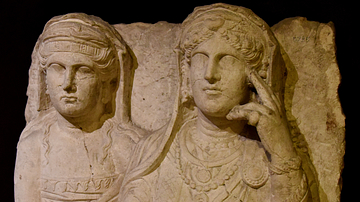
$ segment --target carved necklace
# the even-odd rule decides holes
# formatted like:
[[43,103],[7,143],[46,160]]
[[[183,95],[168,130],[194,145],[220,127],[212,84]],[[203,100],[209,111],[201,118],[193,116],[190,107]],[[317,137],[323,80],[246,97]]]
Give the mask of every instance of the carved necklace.
[[[190,152],[186,144],[189,137],[194,135],[195,131],[195,127],[191,127],[190,129],[179,133],[180,138],[175,140],[176,147],[175,152],[176,162],[176,166],[182,179],[190,188],[199,192],[208,192],[216,189],[220,186],[224,185],[226,181],[230,180],[233,175],[238,171],[242,161],[242,158],[238,158],[244,153],[241,149],[243,144],[243,140],[239,137],[232,141],[226,144],[220,142],[220,146],[216,144],[209,143],[216,148],[227,149],[234,148],[236,151],[226,157],[219,160],[213,161],[209,161],[201,160],[197,158],[192,154]],[[237,158],[239,159],[232,165],[227,165]]]

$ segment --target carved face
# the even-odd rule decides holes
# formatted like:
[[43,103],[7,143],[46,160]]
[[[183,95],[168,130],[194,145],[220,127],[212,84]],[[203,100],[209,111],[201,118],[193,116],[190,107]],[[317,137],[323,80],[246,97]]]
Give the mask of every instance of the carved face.
[[56,110],[62,115],[66,117],[78,117],[93,113],[96,110],[101,110],[102,103],[101,100],[102,95],[101,82],[95,68],[95,63],[88,57],[80,53],[62,52],[52,54],[48,59],[46,64],[47,68],[47,74],[46,78],[47,88],[47,92],[49,95],[52,103]]
[[236,105],[246,103],[249,99],[249,90],[246,82],[247,72],[246,63],[240,52],[227,43],[216,33],[213,37],[205,41],[199,45],[192,51],[190,73],[191,84],[194,100],[197,106],[205,115],[215,117],[225,117],[228,112]]

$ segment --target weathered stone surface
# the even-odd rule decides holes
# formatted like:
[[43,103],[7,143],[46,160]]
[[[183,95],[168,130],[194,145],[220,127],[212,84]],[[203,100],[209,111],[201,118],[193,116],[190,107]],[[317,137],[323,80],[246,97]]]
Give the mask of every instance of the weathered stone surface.
[[[315,170],[314,183],[319,183],[319,196],[321,201],[338,201],[341,189],[341,173],[343,165],[344,145],[344,117],[338,97],[337,90],[341,78],[338,69],[335,52],[334,27],[331,23],[327,24],[308,21],[304,17],[286,19],[271,28],[282,46],[283,56],[288,70],[285,91],[285,105],[289,121],[292,128],[293,141],[297,144],[298,152],[309,153],[314,168],[311,164],[308,169]],[[141,70],[154,67],[149,61],[138,59],[139,66],[135,74],[135,78],[132,105],[132,117],[134,122],[147,129],[156,129],[165,124],[170,118],[173,100],[164,98],[155,103],[150,99],[143,100],[144,96],[149,96],[140,83],[145,77],[140,75],[146,72],[147,76],[154,74],[148,78],[153,79],[160,72],[164,72],[161,68],[154,71]],[[143,39],[155,32],[155,36],[162,36],[167,34],[167,38],[159,37],[155,39],[157,44],[162,44],[162,47],[168,50],[160,53],[167,55],[176,53],[172,51],[176,45],[175,41],[180,29],[178,24],[172,24],[161,22],[154,25],[142,23],[126,25],[114,25],[124,37],[137,56],[138,54],[140,59],[143,52],[149,53],[148,57],[152,56],[152,51],[146,51],[155,47],[144,44]],[[177,69],[168,62],[162,69],[174,68],[170,75],[177,80]],[[167,88],[165,95],[170,95],[174,98],[176,88]],[[167,84],[152,82],[146,89],[150,88],[154,89],[159,85],[169,86]],[[144,113],[159,115],[154,119],[141,118]],[[148,106],[156,106],[156,104],[168,107],[159,108],[162,110],[150,110]],[[170,86],[178,84],[173,80],[166,80]],[[159,33],[159,28],[155,29],[148,27],[158,27],[160,24],[164,27]],[[156,91],[152,92],[164,94],[164,90]],[[142,80],[137,81],[137,77]],[[172,55],[173,59],[177,56]],[[170,41],[174,43],[165,43]]]
[[[176,111],[166,129],[153,133],[138,144],[122,186],[120,197],[123,201],[198,201],[232,201],[239,200],[280,201],[284,200],[295,201],[311,201],[309,192],[313,201],[319,201],[316,170],[309,159],[306,141],[297,140],[303,136],[294,133],[295,127],[291,132],[281,128],[289,123],[282,119],[281,109],[290,103],[290,92],[285,88],[285,106],[280,101],[285,82],[282,59],[278,45],[267,25],[247,9],[220,4],[197,8],[183,23],[179,40],[180,57],[180,98],[175,106]],[[238,127],[229,126],[227,131],[217,125],[226,123],[225,116],[229,120],[245,120],[248,126],[255,126],[257,131],[254,137],[246,129],[241,135],[247,137],[233,143],[232,130]],[[272,164],[278,156],[286,155],[285,159],[293,157],[287,164],[290,173]],[[234,106],[232,101],[246,97],[249,87],[258,92],[249,103],[243,100]],[[227,56],[249,59],[247,65],[239,61],[226,61]],[[269,166],[270,174],[264,169],[269,161],[264,158],[265,151],[273,158]],[[249,86],[243,88],[242,78],[244,72],[248,72]],[[252,77],[258,73],[249,74],[248,66],[259,68],[252,71],[258,71],[260,76]],[[209,95],[219,88],[223,91],[218,97]],[[233,108],[228,115],[224,115],[222,109],[228,107]],[[268,109],[273,110],[267,119],[263,113]],[[293,150],[293,141],[298,152],[298,157]],[[252,142],[251,138],[257,138],[262,142]],[[302,175],[308,179],[308,183],[304,183]],[[239,154],[234,153],[234,147],[239,149]],[[292,88],[288,79],[286,88]],[[222,179],[225,170],[231,170]],[[231,72],[226,72],[225,68],[233,68]],[[227,134],[227,139],[223,138],[220,134]],[[299,167],[299,156],[303,165]],[[262,109],[260,117],[255,116]],[[216,116],[216,121],[208,117]],[[272,135],[268,140],[265,134]],[[241,92],[233,91],[228,89],[236,89]],[[309,189],[308,195],[303,191]],[[277,99],[272,93],[279,95]],[[258,143],[262,149],[254,145]],[[262,103],[267,109],[261,108]],[[253,64],[259,61],[259,66]],[[267,82],[262,84],[261,79]],[[270,184],[274,187],[271,191]],[[271,123],[270,119],[276,121]]]
[[[65,200],[69,201],[85,200],[101,202],[114,201],[240,201],[256,200],[261,201],[339,201],[344,150],[344,120],[337,92],[340,80],[335,51],[334,30],[332,23],[311,22],[302,17],[285,19],[271,28],[249,9],[220,3],[196,8],[182,24],[159,22],[155,24],[138,23],[109,25],[98,18],[81,14],[71,14],[54,18],[48,24],[34,49],[29,75],[28,100],[26,112],[27,125],[19,141],[15,178],[16,201]],[[105,79],[101,82],[102,90],[87,93],[86,89],[96,89],[93,78],[104,76],[90,71],[78,62],[95,61],[95,68],[119,60],[121,64],[113,66],[119,73],[119,78],[108,72],[103,74],[120,80]],[[76,94],[77,98],[67,97],[63,104],[72,103],[83,95],[96,104],[97,108],[75,108],[83,112],[97,112],[78,119],[79,112],[59,107],[63,100],[57,100],[55,96],[62,93]],[[100,52],[94,48],[110,50],[114,60],[97,60]],[[54,77],[52,69],[62,70],[59,65],[65,67],[67,73]],[[110,89],[112,93],[109,99],[103,92]],[[93,73],[92,76],[79,77],[80,73]],[[47,63],[48,58],[59,66],[55,67]],[[115,83],[119,86],[115,97],[115,89],[110,86]],[[62,90],[56,90],[55,86],[64,86]],[[47,46],[55,41],[55,46]],[[82,120],[81,124],[73,120]],[[106,103],[106,108],[99,107]]]
[[[340,83],[341,78],[336,59],[335,33],[334,26],[331,22],[327,24],[305,20],[306,18],[299,17],[286,19],[273,26],[272,29],[283,49],[283,53],[288,69],[288,75],[286,84],[285,103],[288,118],[293,128],[294,141],[300,143],[303,137],[307,143],[308,149],[311,160],[316,170],[319,186],[319,193],[320,201],[339,201],[341,188],[341,174],[343,166],[343,161],[345,141],[345,118],[342,112],[337,90]],[[300,145],[306,152],[304,145]]]
[[177,43],[177,36],[180,30],[180,25],[163,22],[159,22],[155,24],[137,23],[125,25],[121,24],[114,25],[124,38],[127,43],[133,51],[137,59],[138,66],[134,76],[134,80],[131,103],[131,114],[133,122],[143,128],[149,130],[155,130],[165,125],[170,119],[176,95],[176,91],[179,81],[178,77],[177,56],[175,50]]

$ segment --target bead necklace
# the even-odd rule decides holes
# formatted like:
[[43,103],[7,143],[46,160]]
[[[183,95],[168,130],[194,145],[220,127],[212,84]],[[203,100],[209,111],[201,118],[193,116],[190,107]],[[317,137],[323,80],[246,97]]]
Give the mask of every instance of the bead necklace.
[[[182,179],[190,188],[199,192],[208,192],[216,189],[220,186],[224,185],[226,181],[230,180],[233,175],[238,171],[243,159],[238,156],[242,156],[241,145],[243,145],[243,141],[239,137],[232,141],[227,144],[230,147],[221,147],[224,148],[236,148],[236,152],[235,152],[224,159],[214,162],[200,160],[194,157],[188,150],[186,146],[186,136],[187,136],[193,133],[187,133],[184,131],[186,133],[179,133],[180,139],[176,139],[175,143],[176,145],[175,153],[176,161],[176,166]],[[239,158],[236,163],[227,168],[222,167],[229,163],[237,158]],[[221,169],[228,169],[222,177],[220,177]],[[219,177],[213,176],[216,171]],[[214,170],[216,166],[218,170]],[[185,159],[188,161],[181,161]],[[195,130],[191,130],[192,132]],[[183,159],[180,157],[184,157]]]
[[208,148],[211,150],[212,149],[224,149],[231,148],[229,149],[239,146],[239,142],[241,141],[239,137],[236,137],[231,140],[227,142],[212,142],[204,144],[204,141],[199,138],[196,136],[192,135],[192,138],[196,143],[199,146],[203,149]]

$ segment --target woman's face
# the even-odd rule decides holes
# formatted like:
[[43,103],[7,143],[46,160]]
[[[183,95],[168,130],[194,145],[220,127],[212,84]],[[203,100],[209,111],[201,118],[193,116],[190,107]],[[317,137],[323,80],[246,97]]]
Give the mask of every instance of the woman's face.
[[227,43],[216,33],[213,37],[197,46],[192,52],[190,72],[191,87],[196,105],[205,115],[213,117],[225,117],[235,105],[247,103],[249,99],[249,89],[246,81],[247,73],[246,63],[240,52]]
[[46,64],[47,70],[46,82],[47,84],[47,92],[49,95],[52,103],[56,110],[62,115],[66,117],[78,117],[93,113],[95,110],[99,110],[102,104],[101,100],[102,94],[100,78],[95,70],[95,63],[88,57],[80,53],[62,52],[53,53],[48,59]]

